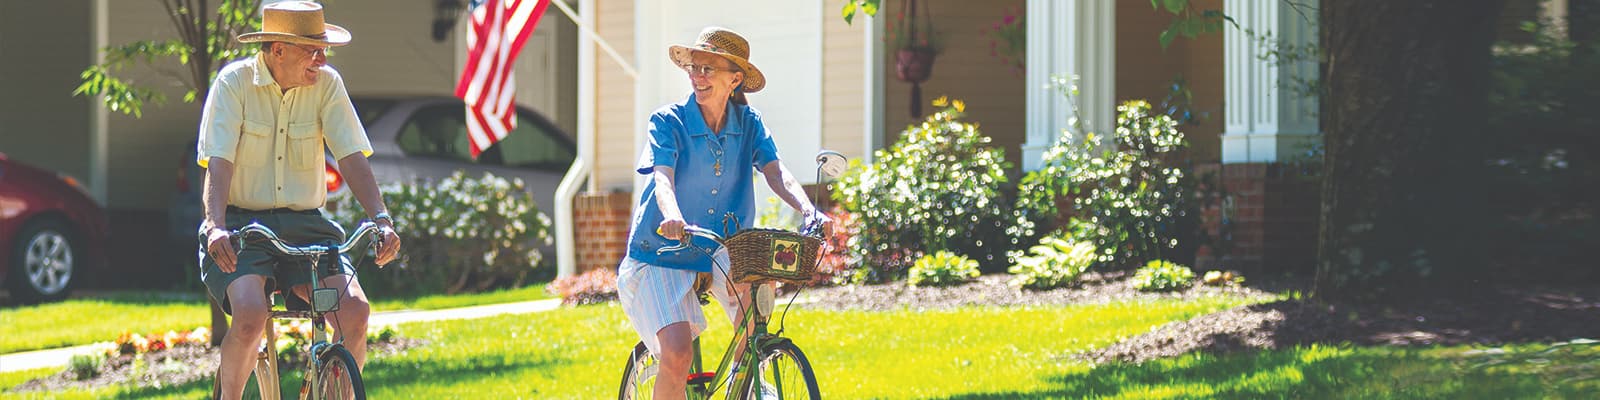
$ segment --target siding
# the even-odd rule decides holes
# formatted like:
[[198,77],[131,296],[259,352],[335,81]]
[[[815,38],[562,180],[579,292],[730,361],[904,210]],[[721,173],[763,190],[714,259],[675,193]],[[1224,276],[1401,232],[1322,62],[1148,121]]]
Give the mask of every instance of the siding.
[[72,96],[71,92],[79,84],[79,74],[90,62],[92,35],[90,24],[91,4],[87,2],[55,2],[47,3],[0,1],[0,61],[0,96],[0,151],[11,159],[43,168],[67,173],[86,183],[89,178],[89,121],[85,117],[91,105],[89,98]]
[[[1216,161],[1220,159],[1220,137],[1224,123],[1223,104],[1223,35],[1219,32],[1201,35],[1194,39],[1176,37],[1165,50],[1160,46],[1159,35],[1172,21],[1173,15],[1163,10],[1155,10],[1146,2],[1118,2],[1116,13],[1117,40],[1116,57],[1116,100],[1118,104],[1128,100],[1143,99],[1158,107],[1164,101],[1175,78],[1183,77],[1193,94],[1192,110],[1196,113],[1209,114],[1196,125],[1179,127],[1191,144],[1190,154],[1198,161]],[[1222,9],[1221,0],[1199,0],[1190,5],[1199,9]]]
[[[1025,83],[1023,75],[1012,71],[997,58],[989,55],[989,38],[980,31],[1002,19],[1006,10],[1024,10],[1024,1],[1012,0],[978,2],[949,0],[927,0],[935,31],[941,34],[945,44],[943,52],[936,58],[929,81],[922,84],[922,110],[925,114],[933,111],[930,101],[943,95],[966,102],[966,121],[980,123],[980,131],[993,139],[995,145],[1005,150],[1006,158],[1014,164],[1013,171],[1020,165],[1020,146],[1025,140]],[[911,85],[895,78],[894,49],[886,49],[885,71],[885,146],[892,145],[908,125],[921,119],[909,115]],[[901,9],[901,1],[885,1],[879,15],[891,17]]]
[[[633,149],[635,119],[644,117],[641,111],[634,109],[634,80],[607,54],[596,46],[596,142],[593,178],[598,190],[620,190],[631,191],[634,177],[632,166],[637,156]],[[634,2],[630,0],[597,0],[596,11],[596,30],[627,62],[634,63]]]
[[863,143],[865,132],[863,117],[865,77],[863,73],[865,64],[863,38],[871,25],[859,19],[855,25],[847,25],[834,11],[835,2],[826,2],[822,21],[823,39],[823,76],[822,133],[821,144],[823,148],[838,151],[853,159],[862,159],[866,151]]

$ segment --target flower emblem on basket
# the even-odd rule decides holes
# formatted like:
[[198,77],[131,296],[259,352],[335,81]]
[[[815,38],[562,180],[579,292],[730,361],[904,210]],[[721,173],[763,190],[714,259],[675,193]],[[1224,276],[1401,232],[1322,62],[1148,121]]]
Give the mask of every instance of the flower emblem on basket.
[[792,272],[797,271],[798,252],[800,248],[800,242],[793,240],[774,238],[773,245],[771,269]]

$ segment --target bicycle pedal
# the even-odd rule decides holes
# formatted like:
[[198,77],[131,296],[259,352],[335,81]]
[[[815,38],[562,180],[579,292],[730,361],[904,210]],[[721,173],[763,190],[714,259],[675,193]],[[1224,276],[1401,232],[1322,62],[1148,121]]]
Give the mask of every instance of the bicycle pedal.
[[715,376],[715,372],[700,372],[702,373],[689,374],[687,381],[691,385],[698,384],[706,384],[712,382]]

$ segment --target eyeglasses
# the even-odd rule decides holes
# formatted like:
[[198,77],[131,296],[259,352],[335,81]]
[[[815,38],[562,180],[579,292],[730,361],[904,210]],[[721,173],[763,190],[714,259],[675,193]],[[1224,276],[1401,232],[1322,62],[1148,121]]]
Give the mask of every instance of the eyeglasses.
[[691,75],[710,76],[719,71],[739,72],[738,68],[722,68],[706,64],[694,64],[683,64],[679,66]]
[[311,47],[297,44],[293,44],[294,46],[306,51],[313,57],[321,55],[325,58],[330,55],[330,47]]

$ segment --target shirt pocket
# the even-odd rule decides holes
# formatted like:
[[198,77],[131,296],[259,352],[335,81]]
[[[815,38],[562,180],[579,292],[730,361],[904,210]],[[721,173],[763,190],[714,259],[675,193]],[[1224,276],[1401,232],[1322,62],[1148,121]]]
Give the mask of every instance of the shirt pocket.
[[241,131],[240,140],[235,152],[236,163],[242,166],[257,167],[261,166],[273,151],[273,145],[272,125],[245,120]]
[[303,170],[314,169],[322,164],[323,154],[323,143],[317,123],[312,122],[304,123],[291,123],[288,128],[288,142],[286,155],[289,159],[292,167],[297,170]]

